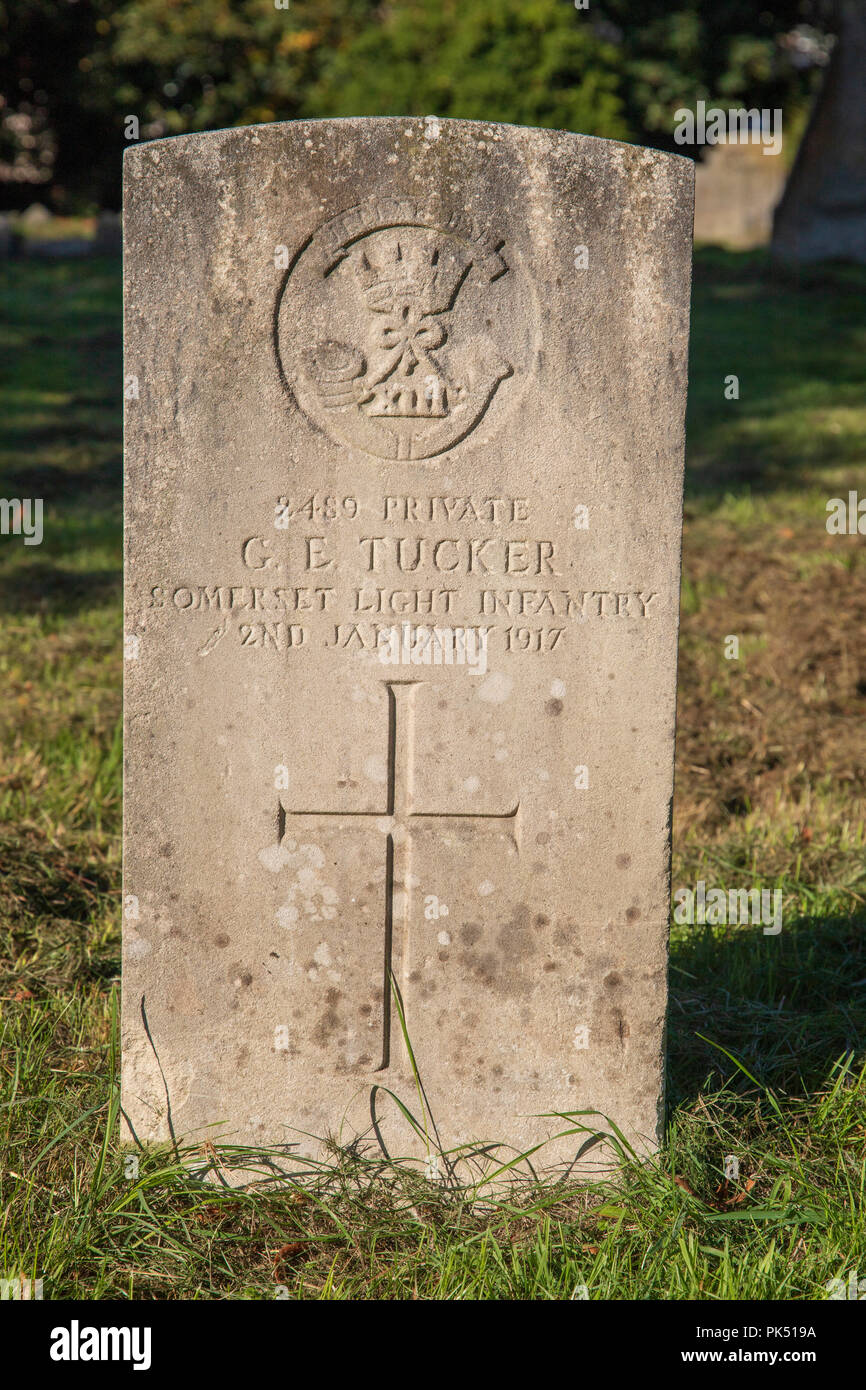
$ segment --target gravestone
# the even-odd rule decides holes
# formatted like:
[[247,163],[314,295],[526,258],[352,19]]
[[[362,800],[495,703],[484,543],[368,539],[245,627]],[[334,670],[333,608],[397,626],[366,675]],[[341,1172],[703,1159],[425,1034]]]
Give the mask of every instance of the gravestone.
[[[583,1122],[605,1131],[612,1120],[641,1153],[656,1146],[662,1097],[669,870],[693,164],[679,156],[566,133],[460,121],[394,118],[281,124],[160,140],[128,150],[125,161],[126,669],[123,1104],[129,1133],[141,1142],[218,1140],[315,1156],[326,1139],[383,1145],[392,1156],[426,1151],[388,1092],[421,1118],[412,1055],[443,1146],[498,1144],[501,1160],[569,1127],[550,1113],[599,1112]],[[532,1161],[549,1169],[574,1161],[581,1139],[551,1141]],[[593,1148],[574,1171],[600,1160]]]

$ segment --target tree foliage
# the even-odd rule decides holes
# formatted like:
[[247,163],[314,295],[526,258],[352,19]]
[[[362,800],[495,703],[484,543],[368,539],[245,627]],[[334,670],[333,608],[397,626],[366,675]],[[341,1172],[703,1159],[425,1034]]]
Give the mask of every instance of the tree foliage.
[[[0,133],[0,165],[22,158],[21,134],[43,146],[37,157],[54,197],[116,205],[126,117],[137,117],[141,138],[303,116],[433,114],[551,126],[672,147],[673,112],[702,98],[731,105],[803,107],[818,77],[834,19],[830,0],[589,0],[586,10],[564,0],[285,0],[190,0],[0,0],[0,80],[5,97]],[[7,178],[3,187],[29,202],[34,192]]]

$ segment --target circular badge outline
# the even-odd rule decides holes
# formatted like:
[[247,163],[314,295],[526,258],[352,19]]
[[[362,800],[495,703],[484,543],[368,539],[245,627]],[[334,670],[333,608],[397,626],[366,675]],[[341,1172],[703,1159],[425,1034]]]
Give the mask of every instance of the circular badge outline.
[[[324,261],[323,278],[327,278],[348,256],[352,247],[374,233],[401,227],[412,227],[454,237],[475,251],[481,249],[487,269],[498,262],[495,273],[487,273],[488,282],[493,283],[507,273],[521,269],[532,306],[536,341],[539,327],[537,296],[516,252],[509,262],[500,254],[507,241],[486,231],[478,232],[475,224],[458,213],[447,217],[421,208],[410,198],[385,196],[366,200],[331,216],[303,241],[291,259],[277,290],[273,316],[273,346],[279,378],[288,398],[314,431],[333,444],[356,450],[367,457],[390,463],[398,462],[392,456],[375,453],[363,445],[336,438],[304,408],[286,373],[280,348],[280,320],[284,297],[292,276],[300,261],[318,240],[324,243],[321,249],[326,254],[328,236],[346,224],[346,234],[334,243]],[[446,446],[420,458],[399,461],[419,465],[441,457],[466,439],[481,422],[486,412],[486,407],[464,432]],[[537,356],[537,341],[529,357]],[[355,231],[350,228],[350,219],[357,225]]]

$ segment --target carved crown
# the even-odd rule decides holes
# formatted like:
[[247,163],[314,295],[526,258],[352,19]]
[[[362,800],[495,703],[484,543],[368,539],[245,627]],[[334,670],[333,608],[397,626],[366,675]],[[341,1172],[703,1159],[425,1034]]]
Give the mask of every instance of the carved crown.
[[368,307],[378,313],[389,313],[406,304],[414,304],[426,313],[439,313],[450,306],[459,283],[467,268],[466,262],[461,263],[450,246],[444,246],[438,241],[432,243],[426,236],[423,241],[412,240],[410,228],[408,234],[378,241],[375,247],[361,249],[356,256],[353,267]]

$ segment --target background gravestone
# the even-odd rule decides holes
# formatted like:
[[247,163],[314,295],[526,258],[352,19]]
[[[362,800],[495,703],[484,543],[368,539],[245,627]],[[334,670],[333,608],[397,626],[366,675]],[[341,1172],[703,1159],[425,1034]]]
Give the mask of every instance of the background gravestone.
[[[564,1127],[543,1112],[593,1110],[609,1115],[643,1151],[656,1145],[662,1093],[684,415],[693,165],[680,157],[566,133],[428,118],[303,122],[165,139],[129,150],[125,162],[127,552],[123,1106],[139,1140],[218,1138],[318,1152],[316,1137],[371,1132],[371,1087],[388,1087],[417,1109],[400,1011],[444,1145],[495,1140],[521,1149]],[[380,1137],[392,1153],[420,1151],[407,1124],[380,1089],[373,1104]],[[572,1139],[548,1146],[541,1166],[574,1157]]]

